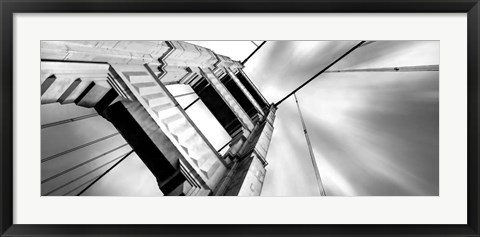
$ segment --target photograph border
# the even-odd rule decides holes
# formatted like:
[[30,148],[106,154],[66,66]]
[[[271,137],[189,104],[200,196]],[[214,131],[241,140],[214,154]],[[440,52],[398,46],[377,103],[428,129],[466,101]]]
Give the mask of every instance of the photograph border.
[[[2,77],[0,88],[2,101],[0,105],[1,122],[0,159],[0,236],[134,236],[147,234],[162,236],[231,235],[240,236],[270,236],[277,235],[290,236],[325,235],[347,236],[360,235],[385,235],[420,236],[424,235],[447,236],[480,236],[479,227],[480,222],[478,201],[479,195],[478,129],[479,49],[480,6],[478,0],[441,0],[405,1],[387,0],[383,1],[343,0],[311,0],[303,1],[285,0],[232,1],[204,0],[146,0],[140,1],[130,0],[104,1],[82,0],[65,1],[51,0],[0,0],[1,14],[1,56],[0,73]],[[14,13],[266,13],[434,13],[467,13],[468,85],[468,130],[467,185],[468,189],[467,200],[467,224],[463,225],[298,225],[131,225],[33,225],[13,224],[13,70],[13,21]]]

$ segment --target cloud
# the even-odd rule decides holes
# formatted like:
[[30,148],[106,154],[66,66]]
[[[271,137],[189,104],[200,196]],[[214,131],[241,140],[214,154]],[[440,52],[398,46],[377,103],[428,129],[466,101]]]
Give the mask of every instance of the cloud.
[[[439,126],[439,72],[412,72],[408,73],[335,73],[322,75],[297,93],[308,129],[316,159],[328,195],[350,196],[361,195],[438,195],[439,189]],[[269,41],[248,61],[245,70],[254,83],[270,102],[276,102],[353,46],[358,41]],[[290,98],[279,106],[267,159],[269,163],[262,193],[265,196],[307,196],[318,195],[317,184],[294,99]],[[382,41],[360,48],[335,65],[336,69],[439,64],[439,41]],[[131,156],[101,180],[88,194],[99,195],[155,196],[160,194],[152,175],[137,156]],[[116,131],[107,121],[100,117],[70,124],[56,131],[42,129],[42,157],[47,156],[92,140],[92,135],[104,136]],[[220,128],[205,108],[199,104],[188,112],[200,128],[216,147],[223,145],[228,138],[227,134],[211,127]],[[254,48],[251,42],[203,42],[207,47],[238,60],[249,54]],[[76,110],[64,105],[42,105],[42,124],[84,114],[89,112],[75,106]],[[101,149],[94,149],[70,156],[79,162],[93,156],[97,153],[122,143],[124,139],[118,139]],[[46,177],[65,167],[60,162],[52,166],[42,166],[42,177]],[[187,96],[180,99],[182,105],[189,104],[196,96]],[[169,87],[174,92],[180,94],[191,90]],[[239,43],[240,47],[230,47],[234,43]],[[49,187],[59,186],[52,182]]]
[[[339,73],[322,75],[298,93],[299,98],[320,170],[330,195],[438,195],[438,138],[439,134],[438,123],[438,72],[412,72],[410,73]],[[258,69],[253,58],[250,65],[251,77],[256,84],[261,77],[261,90],[271,99],[281,98],[308,78],[312,71],[318,71],[356,42],[343,42],[333,41],[328,43],[306,42],[271,42],[272,46],[259,58],[270,59],[261,63]],[[310,160],[301,127],[294,125],[299,119],[293,102],[286,102],[278,108],[274,137],[267,160],[275,159],[271,167],[274,178],[267,172],[268,185],[279,186],[286,185],[280,173],[291,175],[293,169],[298,177],[287,182],[296,183],[293,195],[302,195],[309,192],[303,189],[316,190],[311,163],[301,161]],[[437,41],[386,41],[372,44],[347,57],[339,63],[339,68],[353,68],[432,64],[438,63],[439,46]],[[298,165],[292,165],[291,160],[297,161]],[[267,190],[276,190],[269,186]],[[276,195],[270,191],[269,195]]]

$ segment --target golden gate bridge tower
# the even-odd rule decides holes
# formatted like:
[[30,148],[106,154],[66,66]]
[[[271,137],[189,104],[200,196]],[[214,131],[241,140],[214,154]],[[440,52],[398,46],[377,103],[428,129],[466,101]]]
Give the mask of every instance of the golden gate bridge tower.
[[[57,103],[62,104],[74,104],[81,107],[92,108],[97,112],[90,116],[101,116],[115,127],[132,150],[122,156],[100,165],[108,172],[134,151],[156,179],[159,188],[164,195],[180,196],[258,196],[261,192],[267,164],[266,157],[272,135],[276,106],[268,103],[243,70],[244,66],[239,62],[215,53],[209,49],[181,41],[41,41],[41,104]],[[188,107],[182,108],[166,86],[176,84],[189,85],[198,97],[232,139],[223,147],[229,149],[222,155],[216,150],[185,111]],[[42,180],[42,195],[60,195],[60,191],[86,175],[71,178],[58,187],[48,190],[44,184],[92,161],[91,159],[80,163],[69,164],[64,170]],[[54,161],[59,157],[65,154],[108,138],[104,137],[60,153],[42,158],[42,166]],[[98,175],[84,184],[83,189],[69,194],[80,195],[103,176]],[[84,116],[66,121],[42,125],[42,129],[60,124],[90,117]],[[93,169],[86,174],[93,173]]]

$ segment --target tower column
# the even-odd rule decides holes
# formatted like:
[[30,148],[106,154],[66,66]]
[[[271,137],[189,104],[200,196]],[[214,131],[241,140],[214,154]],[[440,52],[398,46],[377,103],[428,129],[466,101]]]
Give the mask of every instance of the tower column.
[[[147,65],[111,65],[118,76],[118,83],[126,86],[134,98],[136,106],[131,108],[126,105],[130,104],[122,103],[132,116],[138,116],[132,124],[140,124],[131,131],[142,129],[153,143],[151,149],[160,150],[163,156],[149,154],[145,156],[147,166],[150,159],[167,159],[173,169],[182,174],[196,192],[185,192],[190,194],[205,195],[215,188],[226,170],[226,164],[217,152],[178,104],[175,99]],[[155,176],[164,180],[158,175],[165,172],[152,170]],[[122,121],[120,117],[118,126],[120,131]],[[130,129],[126,127],[125,133],[129,133]],[[157,170],[159,165],[153,165]],[[170,170],[171,175],[176,175]],[[135,139],[131,139],[134,144]],[[138,149],[147,149],[143,147]],[[164,165],[169,166],[166,162]]]
[[233,165],[229,175],[226,179],[223,188],[219,190],[216,195],[235,196],[260,196],[266,171],[265,167],[267,164],[266,157],[271,139],[273,130],[273,124],[275,117],[276,108],[271,106],[267,116],[264,120],[257,125],[252,133],[239,151],[239,155],[234,160],[235,164]]
[[231,70],[230,68],[224,68],[224,69],[232,79],[247,97],[248,99],[253,105],[257,111],[260,115],[264,116],[264,113],[261,107],[260,106],[253,97],[243,84],[240,81],[237,77]]
[[238,103],[234,97],[230,93],[210,69],[199,69],[204,77],[217,92],[234,113],[242,124],[243,127],[250,131],[255,127],[253,123],[247,114]]
[[[162,192],[167,195],[260,195],[265,175],[266,157],[272,134],[276,108],[268,103],[242,72],[243,65],[239,62],[218,54],[206,48],[179,41],[41,41],[41,104],[54,103],[74,103],[80,106],[96,109],[97,113],[112,123],[155,177]],[[190,85],[195,92],[232,138],[229,151],[222,158],[167,89],[165,85],[181,83]]]

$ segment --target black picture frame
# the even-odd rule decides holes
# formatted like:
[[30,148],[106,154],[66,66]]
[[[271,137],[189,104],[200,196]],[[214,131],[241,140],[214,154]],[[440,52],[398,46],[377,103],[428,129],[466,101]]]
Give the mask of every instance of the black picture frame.
[[[212,235],[223,236],[311,236],[322,235],[349,236],[353,235],[440,236],[479,236],[479,176],[478,139],[479,63],[479,37],[480,5],[478,0],[383,0],[305,0],[301,1],[289,0],[251,0],[245,1],[235,0],[231,1],[207,0],[145,0],[141,1],[129,0],[101,0],[97,1],[87,0],[60,1],[56,0],[0,0],[1,12],[1,58],[0,71],[2,76],[0,85],[1,95],[0,111],[1,115],[0,169],[1,167],[0,184],[1,236],[131,236],[144,235],[167,236],[208,236]],[[86,12],[107,13],[151,13],[155,12],[184,13],[197,13],[240,12],[263,13],[287,12],[304,13],[436,13],[467,13],[468,41],[468,155],[468,216],[466,225],[25,225],[13,224],[13,122],[13,13],[84,13]]]

